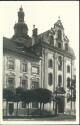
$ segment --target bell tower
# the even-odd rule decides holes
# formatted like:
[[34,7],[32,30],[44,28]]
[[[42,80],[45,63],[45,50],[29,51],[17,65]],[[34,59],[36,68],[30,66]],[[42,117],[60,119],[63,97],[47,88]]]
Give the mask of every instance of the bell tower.
[[18,22],[24,22],[24,14],[22,6],[19,8],[18,17]]
[[24,15],[25,15],[23,10],[22,5],[19,9],[18,14],[18,21],[14,26],[14,34],[13,38],[21,38],[21,37],[25,39],[28,37],[28,27],[26,23],[25,25],[24,19]]

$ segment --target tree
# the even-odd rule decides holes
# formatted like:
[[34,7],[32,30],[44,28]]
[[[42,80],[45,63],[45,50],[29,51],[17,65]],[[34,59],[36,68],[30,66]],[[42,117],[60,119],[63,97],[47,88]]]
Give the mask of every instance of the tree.
[[34,97],[33,101],[39,103],[40,103],[40,113],[41,115],[42,104],[43,102],[43,110],[44,108],[44,104],[50,102],[51,101],[51,97],[52,93],[50,90],[43,88],[38,88],[36,89],[33,90],[34,95],[33,93]]
[[22,102],[23,102],[27,103],[28,107],[28,116],[29,114],[29,104],[31,101],[31,90],[25,90],[23,91],[21,97],[22,95],[21,99],[22,97]]
[[11,88],[4,88],[3,91],[3,99],[7,100],[6,101],[6,115],[7,117],[7,112],[8,102],[13,101],[14,101],[15,95],[15,90]]
[[15,89],[16,93],[15,92],[15,97],[14,102],[18,103],[17,104],[16,115],[18,115],[18,104],[21,100],[22,102],[22,94],[24,90],[23,88],[19,87]]
[[71,80],[71,84],[69,88],[68,88],[70,91],[68,98],[67,96],[67,101],[70,102],[71,102],[71,111],[72,109],[72,102],[74,102],[74,109],[75,111],[75,107],[76,95],[76,77],[74,75],[74,79]]

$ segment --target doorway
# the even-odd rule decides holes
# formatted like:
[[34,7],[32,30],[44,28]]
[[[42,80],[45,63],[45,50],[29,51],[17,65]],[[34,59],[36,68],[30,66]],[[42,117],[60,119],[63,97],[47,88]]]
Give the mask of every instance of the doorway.
[[64,113],[64,107],[65,101],[64,96],[59,96],[58,99],[58,113]]
[[9,115],[12,115],[14,111],[14,104],[13,103],[9,103]]

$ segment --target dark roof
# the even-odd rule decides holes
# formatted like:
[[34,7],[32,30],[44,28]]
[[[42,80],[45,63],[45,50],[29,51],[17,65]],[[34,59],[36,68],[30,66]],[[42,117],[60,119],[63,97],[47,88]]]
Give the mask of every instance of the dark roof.
[[10,39],[3,37],[3,51],[5,54],[7,50],[8,52],[8,50],[19,54],[23,56],[23,55],[26,56],[31,57],[29,58],[41,59],[27,47],[23,44],[22,43],[18,43],[16,40],[15,42]]

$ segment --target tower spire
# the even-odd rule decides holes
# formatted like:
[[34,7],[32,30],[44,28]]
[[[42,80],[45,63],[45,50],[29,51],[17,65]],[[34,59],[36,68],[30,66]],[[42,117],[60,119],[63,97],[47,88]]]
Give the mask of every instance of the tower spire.
[[25,25],[24,18],[24,12],[22,6],[22,4],[20,8],[19,7],[18,16],[18,21],[15,25],[14,27],[14,31],[15,35],[13,36],[17,37],[20,37],[27,38],[28,34],[28,27],[26,23]]
[[20,8],[19,7],[18,18],[18,22],[24,22],[24,14],[22,6],[22,4]]

